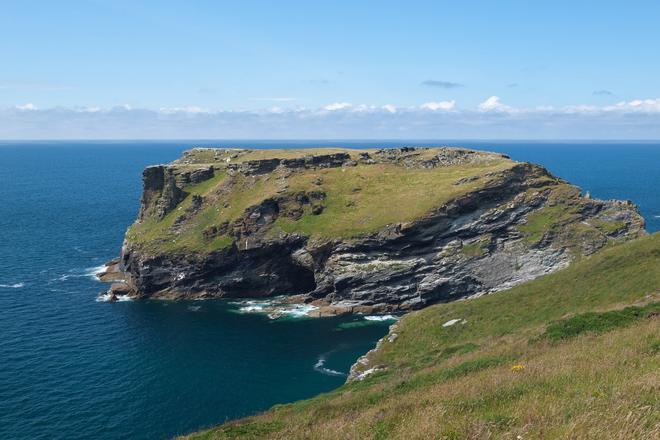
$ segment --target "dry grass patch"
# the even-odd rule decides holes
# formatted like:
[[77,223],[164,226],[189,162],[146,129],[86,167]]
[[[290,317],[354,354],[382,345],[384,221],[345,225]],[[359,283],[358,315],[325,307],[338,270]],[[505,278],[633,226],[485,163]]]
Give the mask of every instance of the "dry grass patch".
[[[511,372],[510,363],[495,365],[438,383],[411,389],[403,393],[387,391],[371,402],[361,402],[359,407],[340,411],[328,410],[362,398],[354,393],[330,394],[314,405],[313,418],[295,411],[295,404],[278,407],[267,415],[249,419],[251,423],[282,423],[281,429],[267,434],[265,438],[355,439],[506,438],[652,438],[658,434],[658,415],[651,410],[657,407],[659,357],[646,353],[647,339],[660,331],[657,321],[647,320],[632,327],[597,336],[580,337],[568,343],[557,345],[535,345],[515,361],[526,366],[524,372]],[[205,433],[208,438],[231,438],[222,436],[233,432],[219,429]],[[445,366],[437,366],[438,374],[445,370]],[[512,347],[507,347],[500,355],[505,355]]]
[[[268,433],[264,438],[289,439],[428,439],[573,438],[654,439],[660,437],[660,376],[660,325],[654,304],[660,284],[660,233],[617,246],[578,262],[567,269],[497,294],[471,300],[438,305],[407,315],[398,323],[398,337],[393,343],[384,342],[372,358],[372,365],[383,363],[390,367],[385,372],[306,401],[276,407],[262,415],[245,419],[237,424],[280,422],[281,428]],[[560,338],[557,343],[537,338],[553,321],[573,318],[587,312],[609,313],[632,305],[649,311],[620,326],[605,326],[598,331],[578,332],[568,339]],[[225,425],[199,434],[206,438],[235,438]],[[466,319],[466,323],[442,328],[443,322],[458,318]]]

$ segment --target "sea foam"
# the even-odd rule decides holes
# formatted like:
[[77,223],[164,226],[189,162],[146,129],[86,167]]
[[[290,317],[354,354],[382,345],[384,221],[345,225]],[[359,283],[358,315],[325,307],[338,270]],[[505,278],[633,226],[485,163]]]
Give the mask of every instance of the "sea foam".
[[20,283],[8,284],[0,284],[0,288],[11,288],[15,289],[24,287],[26,285],[22,282],[18,282]]
[[295,304],[290,307],[285,307],[281,309],[280,313],[294,317],[305,317],[309,315],[309,313],[318,308],[315,306],[304,304]]
[[248,306],[241,307],[240,306],[239,311],[246,313],[262,312],[264,308],[264,306],[260,305],[250,305]]
[[84,276],[86,276],[94,279],[95,280],[99,280],[98,277],[99,274],[105,272],[107,268],[107,267],[104,263],[103,265],[87,268],[85,270]]
[[393,315],[372,315],[368,316],[364,316],[364,319],[370,321],[395,321],[399,319],[399,318]]
[[[106,293],[98,296],[95,300],[97,302],[113,302],[113,295],[110,293]],[[133,298],[128,295],[116,295],[114,301],[119,302],[133,301]]]
[[275,297],[268,300],[252,300],[232,301],[228,304],[240,306],[236,311],[239,313],[249,314],[250,313],[265,314],[269,319],[276,320],[284,317],[295,318],[305,318],[309,316],[309,313],[318,308],[308,304],[295,304],[287,303],[285,297]]
[[101,266],[90,267],[82,269],[78,268],[72,269],[67,273],[60,276],[54,279],[54,281],[66,281],[71,278],[89,278],[96,281],[100,281],[98,275],[106,270],[106,265],[99,265]]
[[324,367],[326,361],[325,357],[321,356],[317,361],[313,368],[316,371],[322,374],[328,375],[331,376],[346,376],[346,374],[342,372],[334,370],[327,368]]

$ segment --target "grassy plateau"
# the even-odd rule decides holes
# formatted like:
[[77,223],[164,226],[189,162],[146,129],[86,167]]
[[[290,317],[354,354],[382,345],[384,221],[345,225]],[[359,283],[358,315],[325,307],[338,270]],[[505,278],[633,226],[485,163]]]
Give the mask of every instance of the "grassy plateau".
[[[363,236],[375,232],[392,223],[414,221],[450,200],[487,185],[493,174],[510,168],[517,163],[497,155],[485,154],[480,160],[448,166],[427,169],[410,167],[395,163],[357,164],[351,167],[311,168],[249,176],[228,173],[227,164],[239,164],[252,160],[278,158],[283,159],[299,158],[314,154],[348,153],[355,159],[361,153],[373,153],[373,150],[321,149],[303,150],[248,150],[240,155],[226,149],[220,157],[213,149],[195,149],[173,163],[174,167],[186,169],[202,166],[214,166],[215,173],[212,179],[182,188],[189,195],[173,210],[162,219],[152,217],[131,226],[127,234],[129,242],[150,249],[155,252],[178,253],[200,252],[207,253],[229,246],[233,243],[230,233],[209,238],[202,231],[225,224],[231,225],[242,217],[247,209],[269,199],[311,192],[324,192],[322,213],[312,212],[311,206],[306,206],[303,215],[296,219],[279,217],[270,234],[296,233],[319,238],[350,238]],[[190,215],[176,228],[172,227],[191,205],[193,195],[204,196],[204,203],[200,210]],[[437,149],[421,150],[420,158],[437,154]],[[465,178],[465,183],[458,185],[453,183]]]

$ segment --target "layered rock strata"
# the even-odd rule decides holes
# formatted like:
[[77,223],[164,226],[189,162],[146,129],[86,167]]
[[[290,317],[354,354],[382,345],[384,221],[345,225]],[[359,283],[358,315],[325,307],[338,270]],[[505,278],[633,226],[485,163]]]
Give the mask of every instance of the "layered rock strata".
[[[452,148],[404,148],[363,151],[353,150],[294,154],[287,150],[274,151],[268,158],[259,150],[204,149],[192,150],[172,164],[149,167],[143,173],[144,188],[138,220],[125,239],[119,260],[103,277],[125,280],[113,289],[137,298],[186,299],[288,295],[319,307],[314,313],[320,316],[349,312],[368,313],[417,309],[430,304],[498,291],[564,267],[573,259],[590,255],[606,245],[644,235],[644,223],[631,201],[597,200],[581,196],[580,190],[534,164],[514,162],[502,155]],[[370,169],[361,167],[378,167],[398,173],[437,173],[439,182],[444,173],[466,172],[445,187],[450,197],[413,218],[401,208],[399,221],[389,222],[374,230],[343,236],[303,229],[307,222],[331,215],[339,196],[347,200],[342,209],[351,209],[350,193],[362,191],[360,185],[349,189],[326,185],[330,170]],[[376,209],[385,201],[364,196],[362,210],[369,221],[369,202]],[[309,175],[309,185],[303,189],[290,186]],[[177,238],[185,236],[193,244],[176,248]],[[497,164],[491,172],[481,164]],[[245,207],[232,215],[234,206]],[[400,207],[390,206],[395,215]]]

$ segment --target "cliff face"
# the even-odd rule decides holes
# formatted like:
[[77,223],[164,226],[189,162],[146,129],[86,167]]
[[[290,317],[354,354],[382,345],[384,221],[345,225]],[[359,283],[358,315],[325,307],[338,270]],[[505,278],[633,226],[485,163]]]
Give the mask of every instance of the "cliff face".
[[127,283],[117,288],[135,297],[167,298],[259,297],[285,294],[321,306],[318,313],[375,312],[416,309],[434,303],[500,290],[558,269],[613,242],[643,235],[644,222],[631,202],[594,200],[580,196],[580,190],[553,176],[540,166],[511,161],[506,156],[460,149],[420,149],[404,148],[366,151],[354,150],[328,151],[196,149],[171,165],[146,168],[143,178],[144,190],[139,218],[127,234],[118,267]]

